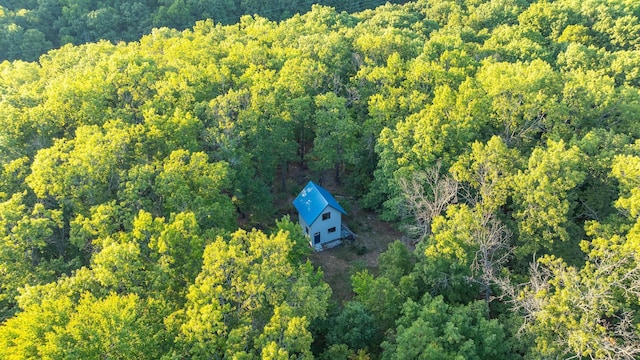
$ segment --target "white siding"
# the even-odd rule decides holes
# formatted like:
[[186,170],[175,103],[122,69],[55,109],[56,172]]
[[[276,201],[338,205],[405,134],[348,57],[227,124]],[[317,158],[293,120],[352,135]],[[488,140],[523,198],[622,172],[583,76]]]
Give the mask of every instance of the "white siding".
[[[327,206],[314,222],[309,227],[309,234],[311,243],[313,246],[313,238],[315,233],[320,233],[320,245],[341,238],[341,213],[332,207]],[[323,220],[323,214],[330,213],[329,219]],[[306,224],[304,224],[304,220],[300,219],[300,223],[303,227],[303,232]],[[328,230],[335,227],[337,231],[330,233]]]
[[[299,223],[302,228],[303,232],[306,236],[311,236],[311,229],[308,228],[308,226],[302,216],[299,213]],[[308,232],[307,230],[308,229]]]

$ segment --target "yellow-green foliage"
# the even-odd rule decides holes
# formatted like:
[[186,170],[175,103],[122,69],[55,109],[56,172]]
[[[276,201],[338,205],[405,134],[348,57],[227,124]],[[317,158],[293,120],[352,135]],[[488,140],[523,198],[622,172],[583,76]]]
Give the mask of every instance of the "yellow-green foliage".
[[[29,61],[0,62],[0,358],[309,358],[316,355],[366,358],[407,356],[483,358],[554,357],[634,358],[638,356],[638,294],[640,123],[639,2],[626,0],[546,1],[494,0],[419,0],[351,14],[316,5],[307,14],[297,14],[281,1],[173,1],[163,3],[119,1],[6,1],[0,9],[0,55],[13,59],[19,52]],[[288,198],[306,178],[335,179],[362,223],[370,221],[364,206],[405,229],[416,229],[378,260],[366,256],[367,270],[352,275],[355,303],[328,307],[330,290],[309,261],[305,237],[289,220],[273,220],[293,211]],[[285,17],[281,22],[230,11],[231,4]],[[213,17],[182,31],[159,25],[181,28],[201,16]],[[366,320],[367,326],[350,326],[349,313]],[[220,24],[230,12],[240,20],[232,25]],[[311,3],[300,1],[291,6],[308,9]],[[342,340],[334,324],[350,333]],[[37,57],[49,48],[71,43]]]

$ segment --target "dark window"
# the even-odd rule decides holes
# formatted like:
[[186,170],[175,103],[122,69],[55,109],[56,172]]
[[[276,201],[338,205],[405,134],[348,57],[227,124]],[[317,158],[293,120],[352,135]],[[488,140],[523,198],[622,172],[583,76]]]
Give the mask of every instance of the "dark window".
[[333,227],[328,229],[328,233],[332,233],[336,231],[336,227]]
[[309,232],[309,228],[307,227],[305,227],[306,233],[308,236]]
[[330,219],[331,215],[331,213],[329,212],[322,214],[322,220],[326,220]]

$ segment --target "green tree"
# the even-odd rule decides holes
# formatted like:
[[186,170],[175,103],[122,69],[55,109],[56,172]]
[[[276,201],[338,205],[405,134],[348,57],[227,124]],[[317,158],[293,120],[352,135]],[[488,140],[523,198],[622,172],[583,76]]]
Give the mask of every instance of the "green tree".
[[557,39],[568,25],[577,21],[577,16],[571,7],[563,6],[564,4],[553,3],[544,1],[540,1],[532,4],[519,15],[518,19],[521,26],[528,28],[542,35],[546,38]]
[[548,45],[547,41],[541,34],[530,29],[515,25],[502,24],[494,28],[489,39],[483,42],[482,49],[492,54],[501,61],[513,62],[520,61],[526,62],[540,59],[546,61],[553,61],[552,49]]
[[147,316],[152,316],[143,301],[135,295],[118,295],[113,293],[102,299],[97,299],[90,294],[84,294],[75,308],[64,327],[55,329],[54,333],[49,335],[43,355],[50,358],[86,359],[91,358],[112,358],[121,359],[130,358],[149,359],[158,358],[162,353],[162,347],[157,346],[153,338],[156,333],[159,323],[149,324],[155,320]]
[[234,215],[234,209],[230,198],[224,193],[229,187],[229,165],[224,162],[210,163],[207,155],[201,152],[191,153],[185,150],[175,150],[163,161],[162,168],[157,177],[155,184],[155,191],[160,199],[165,216],[191,210],[195,214],[198,225],[205,229],[214,228],[229,229],[233,223]]
[[443,295],[447,302],[458,303],[465,303],[476,297],[479,292],[477,285],[472,282],[472,265],[474,261],[474,256],[478,248],[474,241],[474,232],[480,224],[476,212],[467,205],[453,205],[448,208],[445,215],[436,216],[432,225],[432,234],[418,245],[416,251],[417,258],[416,271],[430,293],[437,295]]
[[51,148],[44,149],[38,152],[33,161],[31,174],[27,177],[26,182],[40,199],[55,199],[60,205],[68,207],[74,212],[87,213],[89,207],[105,202],[113,197],[119,185],[119,176],[118,165],[126,158],[128,145],[131,139],[126,129],[121,128],[121,124],[113,124],[104,131],[96,126],[87,126],[79,128],[76,132],[76,137],[69,140],[63,139],[57,140]]
[[[468,143],[477,140],[483,140],[488,131],[486,110],[488,105],[481,90],[473,79],[462,83],[458,92],[446,85],[436,88],[433,102],[423,110],[398,123],[393,130],[388,128],[382,130],[375,150],[380,156],[371,195],[384,197],[383,216],[387,219],[396,220],[401,214],[399,210],[403,209],[402,203],[405,202],[406,192],[401,183],[413,184],[414,177],[431,178],[430,173],[440,166],[447,169],[456,157],[465,152]],[[434,178],[426,192],[439,192],[440,188],[432,188],[440,178]]]
[[527,63],[485,62],[479,72],[477,77],[490,100],[492,112],[491,117],[505,143],[509,146],[525,143],[530,143],[539,137],[545,128],[551,128],[555,120],[562,115],[562,108],[557,105],[562,88],[562,83],[558,73],[554,71],[550,65],[542,60],[537,59]]
[[384,350],[382,359],[456,359],[460,358],[469,359],[484,359],[492,357],[503,358],[519,358],[513,352],[503,327],[497,320],[487,320],[486,314],[488,310],[484,302],[477,301],[465,306],[448,305],[441,297],[430,298],[427,294],[419,304],[410,300],[402,308],[402,316],[398,321],[397,334],[393,340],[384,342],[382,346]]
[[28,285],[34,285],[44,283],[52,280],[54,276],[65,270],[65,260],[70,260],[66,253],[67,249],[65,242],[61,235],[63,225],[61,212],[57,210],[48,210],[41,204],[37,204],[31,208],[25,202],[26,192],[16,193],[8,200],[0,203],[0,278],[2,282],[0,289],[0,318],[4,320],[16,312],[16,298],[19,288]]
[[249,233],[239,230],[233,234],[228,242],[219,238],[205,248],[203,269],[189,290],[182,323],[178,323],[179,329],[176,352],[194,358],[208,358],[213,356],[246,356],[255,350],[247,344],[255,344],[257,353],[270,354],[298,353],[307,356],[311,342],[308,334],[303,333],[305,326],[315,319],[324,317],[330,291],[328,286],[315,277],[310,266],[295,266],[288,260],[293,244],[285,232],[269,236],[257,231]]
[[470,9],[469,13],[468,23],[474,30],[479,31],[483,29],[488,29],[490,30],[501,24],[515,24],[517,21],[517,17],[526,5],[523,1],[511,0],[493,0],[491,1],[483,2]]
[[18,315],[4,322],[0,329],[0,354],[2,358],[11,359],[45,358],[50,352],[46,339],[58,328],[63,327],[69,319],[73,310],[73,304],[69,298],[62,298],[54,300],[48,300],[39,304],[35,304],[30,306]]
[[[563,101],[571,111],[570,122],[574,133],[587,131],[592,128],[600,127],[603,121],[608,123],[607,117],[611,112],[615,112],[616,102],[616,92],[614,80],[613,78],[592,70],[588,71],[584,69],[576,69],[576,70],[565,73],[564,78],[566,79],[563,92]],[[612,122],[610,126],[615,126]]]
[[[518,173],[514,178],[514,184],[516,208],[513,217],[518,221],[519,241],[519,248],[516,252],[518,256],[527,256],[541,250],[556,252],[561,251],[563,247],[562,243],[570,242],[575,246],[575,239],[580,230],[573,220],[573,210],[575,206],[575,188],[583,182],[586,174],[583,168],[584,157],[578,148],[574,146],[568,148],[563,141],[556,142],[548,140],[546,148],[535,148],[528,161],[527,169]],[[575,247],[564,246],[568,256],[574,256]]]
[[[401,306],[405,299],[405,294],[401,293],[400,289],[388,278],[383,276],[375,277],[365,270],[352,275],[352,284],[353,290],[356,294],[355,299],[373,316],[376,323],[375,330],[381,330],[383,331],[392,327],[399,313]],[[354,348],[351,343],[346,343],[355,350],[363,347]],[[333,342],[336,344],[340,342]]]
[[20,49],[22,53],[21,58],[28,61],[33,61],[37,60],[40,55],[51,49],[52,45],[49,41],[47,41],[44,34],[40,31],[36,29],[27,29],[22,35]]
[[[205,242],[195,215],[192,212],[175,214],[171,217],[157,237],[151,237],[148,245],[150,249],[156,252],[158,269],[163,275],[168,277],[165,291],[181,295],[184,293],[188,285],[194,281],[201,268],[202,262],[202,256],[205,246]],[[142,212],[140,216],[146,216]]]
[[279,220],[276,220],[276,231],[279,232],[281,231],[286,232],[293,243],[293,247],[290,252],[290,261],[293,263],[297,263],[303,260],[311,251],[308,239],[304,234],[300,225],[291,221],[289,215],[286,215]]
[[613,160],[611,175],[618,180],[621,194],[620,198],[615,203],[617,207],[627,212],[629,217],[636,220],[640,215],[640,157],[631,155],[617,155]]
[[258,337],[256,345],[262,348],[261,355],[263,359],[289,359],[293,357],[297,359],[314,359],[310,349],[313,341],[312,336],[308,329],[309,325],[306,317],[298,317],[293,315],[295,311],[285,304],[284,305],[275,307],[273,316],[265,326],[262,334]]
[[390,279],[393,283],[397,285],[401,282],[403,277],[411,273],[416,260],[414,255],[405,244],[398,240],[391,242],[385,252],[381,253],[378,259],[379,263],[380,274]]
[[363,304],[356,301],[350,301],[345,306],[337,317],[333,321],[331,326],[327,334],[327,339],[330,345],[339,344],[346,344],[351,350],[370,349],[376,332],[376,327],[374,318]]
[[538,263],[532,264],[531,278],[518,300],[519,306],[525,315],[527,329],[535,335],[536,351],[542,356],[572,356],[599,359],[617,358],[632,359],[637,358],[640,347],[640,335],[637,329],[638,322],[632,312],[638,305],[638,287],[640,283],[640,270],[635,252],[630,251],[634,246],[637,250],[637,238],[615,236],[609,239],[597,237],[590,242],[585,241],[580,245],[587,254],[587,260],[582,268],[570,267],[561,259],[549,256],[540,259]]
[[[463,188],[469,192],[467,201],[473,204],[478,204],[482,206],[485,212],[494,213],[507,204],[508,198],[512,193],[513,178],[522,167],[522,159],[517,149],[510,149],[499,136],[494,136],[485,144],[474,142],[471,146],[471,152],[460,156],[450,170],[455,180],[463,184]],[[468,185],[469,189],[465,189]]]
[[341,173],[343,172],[346,165],[353,165],[356,160],[356,149],[354,148],[357,143],[357,127],[355,123],[351,118],[346,105],[346,99],[338,96],[333,93],[329,93],[316,96],[316,103],[317,109],[315,114],[316,130],[316,134],[314,140],[314,147],[308,155],[311,168],[321,172],[333,168],[335,171],[335,180],[339,183]]
[[14,160],[4,163],[3,170],[0,174],[0,199],[4,200],[4,198],[11,194],[21,193],[29,189],[24,183],[25,179],[28,175],[30,167],[30,158],[26,156]]

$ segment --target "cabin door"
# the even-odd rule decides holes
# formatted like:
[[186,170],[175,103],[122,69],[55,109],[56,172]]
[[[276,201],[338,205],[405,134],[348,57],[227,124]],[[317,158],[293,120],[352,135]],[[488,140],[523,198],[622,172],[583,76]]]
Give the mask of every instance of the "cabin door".
[[316,232],[314,235],[314,245],[320,243],[320,232]]

